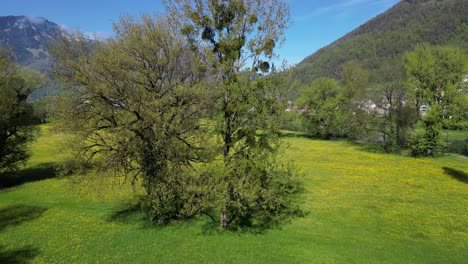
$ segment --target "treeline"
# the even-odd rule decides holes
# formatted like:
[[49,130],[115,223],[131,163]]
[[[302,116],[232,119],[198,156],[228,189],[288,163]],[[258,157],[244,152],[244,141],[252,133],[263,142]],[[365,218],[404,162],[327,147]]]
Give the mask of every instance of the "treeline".
[[455,129],[467,131],[468,127],[468,97],[466,92],[464,52],[457,48],[418,44],[414,50],[407,53],[402,57],[384,61],[381,67],[370,74],[357,61],[348,61],[341,69],[341,76],[339,80],[327,77],[317,78],[307,86],[303,86],[301,94],[295,103],[295,110],[289,112],[290,118],[285,128],[296,129],[327,139],[334,137],[344,137],[356,140],[381,143],[387,152],[396,152],[409,147],[413,155],[434,155],[445,151],[440,137],[442,129]]

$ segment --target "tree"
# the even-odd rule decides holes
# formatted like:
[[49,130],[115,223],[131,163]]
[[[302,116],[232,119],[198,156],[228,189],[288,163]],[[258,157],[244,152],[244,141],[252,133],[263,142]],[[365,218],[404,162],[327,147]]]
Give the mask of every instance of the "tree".
[[383,63],[381,67],[376,71],[377,93],[374,99],[377,106],[376,118],[378,123],[377,128],[383,135],[384,147],[389,153],[394,151],[399,147],[405,145],[408,137],[409,131],[415,120],[414,112],[408,94],[408,89],[404,84],[405,79],[404,68],[400,59],[390,59]]
[[446,112],[446,117],[443,121],[443,125],[445,129],[460,130],[468,130],[468,93],[466,83],[465,87],[461,86],[458,94],[454,98],[452,103],[447,107]]
[[171,219],[189,217],[202,210],[195,198],[201,195],[196,188],[191,188],[196,178],[192,169],[193,163],[204,161],[207,157],[206,151],[209,147],[209,141],[200,122],[199,115],[202,108],[210,106],[204,88],[199,81],[204,72],[199,70],[198,63],[201,58],[196,54],[191,52],[185,40],[179,34],[180,29],[169,18],[161,17],[152,18],[146,15],[139,21],[124,17],[114,25],[116,37],[100,43],[91,43],[80,34],[70,37],[62,36],[61,41],[55,44],[50,51],[57,63],[56,76],[69,85],[71,89],[58,100],[57,113],[61,126],[75,136],[78,156],[88,162],[96,161],[104,168],[111,168],[123,173],[134,183],[141,181],[147,193],[144,204],[151,219],[160,223],[165,223]]
[[[418,155],[432,155],[440,149],[440,131],[443,119],[447,118],[448,112],[455,99],[462,92],[461,85],[463,77],[464,60],[463,51],[457,48],[431,46],[427,44],[420,44],[415,47],[414,51],[407,53],[404,58],[406,70],[409,78],[408,82],[412,90],[419,118],[422,122],[425,132],[423,136],[413,138],[413,154]],[[419,106],[426,103],[428,110],[426,116],[421,116]]]
[[307,110],[304,114],[309,123],[314,134],[319,134],[325,139],[329,139],[331,136],[340,134],[340,124],[338,124],[338,119],[343,110],[343,90],[340,86],[337,80],[329,78],[318,78],[313,82],[311,86],[304,89],[302,95],[298,100],[298,105],[302,108],[306,108]]
[[21,68],[15,65],[12,60],[12,56],[7,50],[0,50],[0,173],[16,171],[20,166],[26,162],[29,156],[27,144],[33,140],[36,128],[31,125],[34,121],[34,113],[32,105],[28,103],[28,97],[39,84],[37,76],[32,72]]
[[265,73],[269,71],[270,65],[269,61],[273,58],[275,48],[283,42],[283,34],[289,23],[289,8],[284,0],[178,0],[164,2],[172,16],[178,18],[182,26],[182,32],[192,45],[194,51],[207,54],[205,64],[212,80],[212,92],[217,94],[216,106],[220,117],[217,121],[220,135],[222,140],[223,167],[217,176],[219,189],[217,197],[221,228],[260,224],[268,222],[287,208],[295,189],[295,183],[292,172],[277,161],[278,144],[278,127],[274,117],[284,111],[285,107],[276,102],[284,102],[286,98],[278,96],[270,79],[259,77],[259,72]]
[[346,135],[352,139],[356,139],[363,136],[366,133],[367,117],[366,105],[367,101],[365,96],[369,78],[368,72],[364,69],[355,61],[349,61],[342,66],[341,79],[344,90],[343,95],[343,101],[346,108],[345,114],[340,117],[341,121],[345,126]]

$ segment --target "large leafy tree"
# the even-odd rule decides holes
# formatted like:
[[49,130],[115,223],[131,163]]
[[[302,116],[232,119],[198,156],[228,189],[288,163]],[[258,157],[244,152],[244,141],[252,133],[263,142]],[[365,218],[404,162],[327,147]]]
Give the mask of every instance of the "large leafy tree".
[[0,50],[0,173],[9,172],[17,170],[19,166],[25,162],[29,156],[27,145],[34,137],[34,133],[35,129],[32,125],[34,118],[34,113],[32,105],[28,101],[28,97],[39,84],[39,79],[33,72],[20,68],[13,63],[11,53],[5,50]]
[[[430,155],[434,154],[439,149],[440,133],[443,119],[447,118],[452,105],[458,96],[462,96],[462,91],[461,86],[463,78],[464,62],[464,56],[463,51],[457,48],[432,46],[425,44],[419,44],[413,51],[406,54],[404,60],[407,73],[409,79],[408,82],[413,94],[417,113],[422,122],[425,134],[413,140],[413,153],[417,155],[421,154]],[[421,116],[419,107],[423,104],[426,104],[428,109],[426,116]]]
[[368,108],[368,104],[369,102],[366,94],[369,81],[369,73],[356,61],[352,60],[347,62],[342,66],[341,77],[342,85],[344,90],[343,93],[343,105],[346,109],[343,115],[341,115],[340,121],[344,126],[347,136],[353,139],[356,139],[364,136],[367,132],[366,128],[368,124],[367,120]]
[[197,188],[190,188],[195,178],[191,169],[192,163],[206,160],[205,149],[208,145],[199,117],[202,108],[208,106],[203,86],[199,82],[201,75],[198,64],[201,58],[190,50],[185,39],[179,34],[180,28],[168,18],[143,16],[140,22],[129,18],[122,18],[115,26],[116,37],[101,43],[91,43],[79,34],[71,38],[64,36],[50,51],[57,63],[56,75],[71,87],[67,94],[60,98],[57,113],[62,126],[75,136],[78,156],[89,161],[99,161],[103,167],[115,169],[123,173],[135,183],[141,181],[147,193],[145,204],[151,219],[162,223],[171,219],[191,216],[202,210],[196,205]]
[[390,59],[383,63],[381,68],[375,72],[374,82],[377,82],[375,92],[375,98],[373,99],[377,106],[374,120],[376,120],[376,129],[383,134],[383,140],[385,149],[390,152],[397,150],[398,146],[406,145],[411,126],[415,123],[414,105],[409,101],[409,91],[405,84],[405,77],[404,68],[401,59]]
[[245,225],[261,225],[270,221],[289,205],[295,186],[292,173],[276,159],[279,144],[275,117],[285,109],[284,105],[278,103],[285,99],[278,95],[274,81],[270,78],[260,78],[258,72],[268,72],[275,48],[283,42],[283,34],[289,23],[289,10],[285,0],[177,0],[165,2],[172,16],[178,18],[182,27],[182,33],[187,36],[193,50],[207,55],[203,62],[210,75],[218,113],[216,121],[222,141],[223,168],[218,171],[218,183],[217,208],[220,214],[220,227],[224,228]]
[[315,80],[310,87],[306,87],[298,101],[299,106],[308,110],[303,113],[310,126],[310,128],[313,134],[317,134],[321,136],[325,139],[329,139],[330,137],[339,135],[341,130],[341,124],[338,123],[340,116],[344,113],[343,104],[343,90],[336,79],[326,78],[322,77]]

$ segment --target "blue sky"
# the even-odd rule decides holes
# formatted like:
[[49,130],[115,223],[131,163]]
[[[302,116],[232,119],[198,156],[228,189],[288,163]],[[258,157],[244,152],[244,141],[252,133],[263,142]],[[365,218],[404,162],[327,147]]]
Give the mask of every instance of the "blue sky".
[[[286,59],[289,64],[297,63],[320,48],[325,46],[394,5],[399,0],[288,0],[294,25],[286,32],[286,43],[277,51],[282,59]],[[57,0],[5,0],[1,2],[0,16],[13,15],[22,15],[42,17],[68,28],[77,28],[85,32],[96,32],[103,35],[110,35],[112,31],[112,22],[117,21],[120,15],[127,14],[137,16],[144,12],[155,13],[164,11],[160,0],[75,0],[71,1]]]

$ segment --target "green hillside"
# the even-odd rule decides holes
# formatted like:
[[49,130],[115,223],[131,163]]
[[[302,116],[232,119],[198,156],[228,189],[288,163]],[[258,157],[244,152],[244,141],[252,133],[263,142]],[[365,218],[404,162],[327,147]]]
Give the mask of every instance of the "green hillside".
[[326,47],[321,49],[301,62],[295,69],[295,77],[306,83],[315,78],[323,76],[332,77],[339,77],[341,65],[350,60],[356,60],[369,70],[376,69],[387,59],[403,55],[406,51],[411,50],[417,43],[426,42],[435,45],[454,45],[468,50],[468,0],[405,0],[383,13]]

